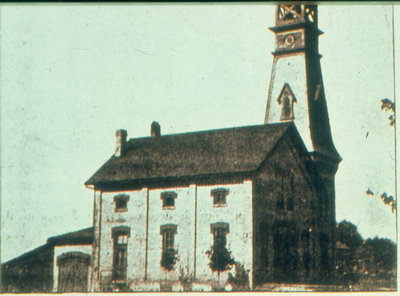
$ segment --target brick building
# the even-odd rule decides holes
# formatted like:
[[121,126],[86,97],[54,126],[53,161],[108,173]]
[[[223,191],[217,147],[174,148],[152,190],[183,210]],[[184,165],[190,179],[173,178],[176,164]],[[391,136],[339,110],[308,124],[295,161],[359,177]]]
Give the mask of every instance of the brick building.
[[[276,36],[276,46],[264,124],[260,125],[171,135],[161,135],[161,127],[155,122],[151,124],[151,137],[128,139],[126,130],[118,130],[116,134],[116,152],[84,185],[94,191],[93,232],[87,282],[87,291],[108,291],[183,290],[183,277],[190,278],[191,290],[210,290],[227,282],[228,271],[216,272],[210,269],[209,251],[220,242],[236,262],[241,264],[248,275],[250,289],[268,282],[289,282],[300,283],[323,282],[332,277],[335,264],[335,201],[334,178],[340,159],[332,140],[318,51],[317,7],[310,5],[277,5],[276,23],[272,30]],[[80,289],[58,277],[58,286],[52,285],[55,291],[65,286],[71,291]],[[61,260],[67,255],[58,254],[57,260]],[[54,274],[60,274],[61,270],[54,270]]]

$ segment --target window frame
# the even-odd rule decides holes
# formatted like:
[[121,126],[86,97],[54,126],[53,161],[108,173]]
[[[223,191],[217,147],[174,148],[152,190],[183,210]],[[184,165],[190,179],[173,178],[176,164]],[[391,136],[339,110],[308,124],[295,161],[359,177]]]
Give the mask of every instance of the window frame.
[[227,206],[227,199],[226,199],[229,194],[229,189],[227,188],[216,188],[212,190],[211,191],[210,193],[213,198],[213,206],[216,207],[223,207]]
[[[130,198],[130,196],[126,194],[117,194],[119,195],[115,195],[113,199],[114,199],[114,212],[127,212],[128,210],[127,205]],[[121,204],[122,202],[122,206]]]
[[229,223],[223,222],[218,222],[216,223],[212,223],[210,226],[210,233],[212,234],[213,238],[213,245],[216,245],[216,243],[218,240],[222,240],[223,242],[223,246],[226,247],[227,241],[227,234],[229,234]]
[[[113,252],[112,259],[113,257],[112,266],[112,282],[125,282],[127,273],[128,254],[127,252],[130,234],[130,228],[126,226],[119,226],[112,229]],[[119,240],[121,237],[124,241],[120,242]]]
[[175,200],[177,197],[177,193],[174,191],[165,191],[160,194],[160,198],[162,201],[162,209],[168,210],[169,209],[175,209]]
[[290,172],[289,179],[289,190],[287,202],[287,208],[288,212],[294,212],[295,210],[295,193],[294,195],[295,187],[295,179],[294,175],[293,170]]
[[[177,233],[177,225],[173,224],[165,224],[160,227],[160,235],[162,235],[162,250],[174,249],[175,247],[175,236]],[[168,241],[170,245],[168,247]],[[166,236],[169,235],[169,237]]]
[[[162,268],[167,268],[167,266],[163,266],[164,258],[164,256],[170,256],[175,257],[177,252],[176,248],[175,247],[175,236],[177,233],[177,225],[173,224],[165,224],[160,226],[160,235],[162,236],[161,241],[161,260],[160,264]],[[175,264],[175,263],[176,262],[172,263],[172,269]],[[174,261],[177,259],[173,259]]]

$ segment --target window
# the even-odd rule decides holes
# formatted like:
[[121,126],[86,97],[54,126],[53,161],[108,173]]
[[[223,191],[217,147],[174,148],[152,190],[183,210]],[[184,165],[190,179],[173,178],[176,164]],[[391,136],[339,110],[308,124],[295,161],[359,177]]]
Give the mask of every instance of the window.
[[219,246],[225,247],[227,242],[226,235],[228,232],[229,234],[229,225],[228,223],[220,222],[218,223],[211,224],[211,232],[213,236],[213,245],[216,246],[218,245]]
[[177,233],[177,226],[173,224],[165,224],[167,225],[162,225],[160,228],[160,235],[162,235],[162,256],[160,264],[164,268],[168,271],[173,270],[175,264],[177,260],[177,252],[174,247],[174,244],[175,236]]
[[295,180],[294,179],[294,175],[292,171],[290,174],[289,181],[290,179],[288,198],[288,211],[294,211],[294,184]]
[[220,223],[215,223],[210,225],[211,227],[211,232],[213,236],[213,244],[210,249],[206,253],[210,260],[209,266],[211,270],[218,273],[218,279],[220,274],[220,273],[225,271],[231,269],[235,262],[235,261],[231,254],[231,251],[226,247],[227,243],[227,238],[226,236],[229,231],[229,223],[218,222]]
[[168,192],[163,192],[161,193],[162,205],[163,208],[174,208],[175,206],[175,198],[177,198],[177,193],[172,191],[166,191]]
[[284,194],[285,190],[285,184],[284,173],[280,171],[277,175],[277,179],[278,177],[280,181],[280,190],[278,193],[277,202],[277,206],[278,210],[284,210],[285,206]]
[[295,194],[295,179],[293,171],[294,170],[286,172],[282,172],[279,174],[280,182],[280,189],[278,193],[277,200],[277,209],[280,210],[285,210],[285,208],[288,212],[292,212],[294,211],[295,201],[294,202]]
[[294,118],[294,113],[293,109],[294,105],[297,101],[288,83],[285,83],[279,95],[277,100],[279,105],[281,105],[282,110],[281,111],[281,116],[280,121],[293,120]]
[[127,204],[129,200],[129,195],[124,194],[120,194],[115,196],[114,195],[115,212],[122,212],[127,211]]
[[281,193],[279,193],[277,203],[277,207],[279,210],[283,210],[284,208],[284,201],[283,194]]
[[211,194],[213,198],[213,205],[216,206],[221,206],[226,205],[226,197],[229,193],[229,190],[225,188],[216,188],[211,191]]
[[127,259],[127,251],[128,239],[130,235],[130,228],[125,226],[120,226],[122,227],[117,227],[112,229],[113,244],[113,281],[126,281]]

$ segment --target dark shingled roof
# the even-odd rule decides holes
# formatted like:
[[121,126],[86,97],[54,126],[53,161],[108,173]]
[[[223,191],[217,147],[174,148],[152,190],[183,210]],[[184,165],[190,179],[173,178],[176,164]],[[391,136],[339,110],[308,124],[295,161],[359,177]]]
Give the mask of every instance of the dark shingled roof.
[[61,245],[72,244],[70,245],[79,244],[92,244],[93,240],[93,227],[89,227],[84,229],[52,237],[48,237],[47,244],[52,245]]
[[121,157],[112,156],[84,185],[97,185],[112,182],[128,182],[161,178],[172,178],[191,177],[203,175],[248,172],[256,170],[288,128],[294,123],[280,123],[274,124],[259,125],[177,134],[132,139],[128,141]]
[[70,245],[89,245],[93,243],[93,237],[94,233],[93,231],[93,227],[89,227],[84,229],[56,236],[49,237],[46,244],[38,247],[21,255],[1,264],[3,266],[23,260],[25,260],[30,257],[33,257],[50,249],[55,246]]

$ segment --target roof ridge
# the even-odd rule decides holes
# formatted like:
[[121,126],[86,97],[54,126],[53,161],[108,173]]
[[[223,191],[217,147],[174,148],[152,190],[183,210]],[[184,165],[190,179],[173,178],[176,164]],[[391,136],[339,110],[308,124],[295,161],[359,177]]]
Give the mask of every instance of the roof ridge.
[[167,177],[176,178],[218,174],[237,174],[244,171],[249,172],[255,170],[268,152],[294,123],[289,121],[270,124],[265,124],[200,131],[151,137],[134,138],[129,140],[121,157],[113,156],[101,166],[89,180],[85,182],[86,186],[117,182],[124,180],[131,180],[135,182],[148,182],[144,180],[154,180]]
[[128,143],[132,143],[134,141],[145,139],[153,139],[163,137],[163,138],[167,137],[178,136],[187,136],[204,133],[214,133],[227,131],[234,130],[250,128],[258,128],[256,127],[262,128],[281,125],[282,126],[289,126],[294,123],[291,121],[287,121],[289,122],[280,122],[264,124],[250,125],[240,126],[234,127],[230,127],[215,129],[206,130],[202,130],[186,132],[179,133],[165,134],[161,134],[161,136],[157,137],[148,136],[133,138],[129,138]]

